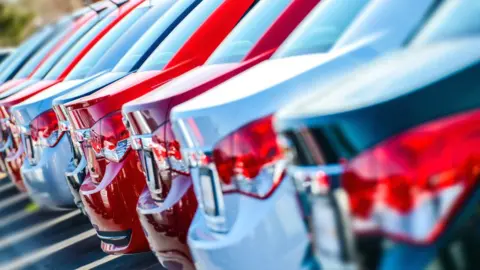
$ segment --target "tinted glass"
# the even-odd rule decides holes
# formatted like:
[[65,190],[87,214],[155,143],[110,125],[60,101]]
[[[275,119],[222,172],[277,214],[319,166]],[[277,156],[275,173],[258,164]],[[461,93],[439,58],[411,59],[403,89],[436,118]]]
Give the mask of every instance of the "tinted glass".
[[50,80],[54,80],[58,78],[65,69],[72,61],[90,42],[116,18],[116,16],[109,16],[104,18],[82,37],[59,61],[48,73],[45,77],[45,79]]
[[480,13],[480,2],[477,0],[465,0],[463,1],[445,1],[433,15],[424,27],[412,41],[412,45],[418,45],[435,42],[454,37],[469,36],[475,36],[480,34],[480,20],[478,16]]
[[149,9],[147,13],[140,18],[128,31],[119,38],[107,52],[103,55],[95,66],[88,72],[87,77],[91,76],[100,72],[112,69],[132,47],[155,23],[172,5],[169,1],[165,1],[165,3],[161,3]]
[[198,5],[193,12],[188,15],[156,49],[153,53],[140,68],[139,71],[156,70],[160,70],[172,59],[175,54],[201,25],[216,9],[224,1],[218,0],[211,0],[209,1],[204,1]]
[[148,30],[132,47],[118,63],[113,70],[115,72],[130,72],[137,68],[148,56],[170,33],[174,28],[188,13],[191,9],[195,7],[197,0],[186,0],[178,2],[172,7],[157,21]]
[[[66,79],[69,80],[81,79],[85,77],[92,69],[102,57],[106,52],[119,38],[123,34],[149,9],[147,8],[137,8],[130,13],[117,24],[103,37],[93,47],[72,70],[69,74]],[[112,68],[114,64],[113,62]]]
[[4,62],[5,66],[4,67],[2,63],[0,78],[0,82],[3,82],[12,78],[19,70],[26,60],[33,53],[54,33],[54,29],[51,27],[47,27],[34,34],[28,39],[21,44]]
[[207,62],[207,64],[214,64],[240,62],[254,46],[264,33],[282,12],[293,0],[277,0],[273,6],[269,1],[260,1],[245,17],[234,29],[214,52]]
[[99,21],[98,17],[90,20],[83,25],[76,31],[47,59],[33,75],[33,78],[39,79],[43,79],[46,75],[64,54],[83,36]]
[[356,0],[354,1],[321,1],[317,7],[311,12],[279,48],[272,58],[279,58],[297,55],[326,52],[330,49],[358,14],[366,5],[369,0]]
[[53,37],[36,53],[34,55],[22,68],[17,74],[14,78],[24,78],[28,77],[43,59],[57,44],[59,42],[72,30],[70,27],[66,27],[65,29],[61,31]]

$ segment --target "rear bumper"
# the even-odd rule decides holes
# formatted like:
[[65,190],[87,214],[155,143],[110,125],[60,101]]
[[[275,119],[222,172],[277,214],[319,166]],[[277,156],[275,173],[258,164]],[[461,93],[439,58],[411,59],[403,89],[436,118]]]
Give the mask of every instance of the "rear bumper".
[[69,209],[74,208],[73,198],[65,182],[64,173],[68,165],[70,159],[72,155],[69,143],[67,137],[63,136],[56,146],[52,148],[45,148],[42,152],[38,164],[32,166],[26,159],[21,169],[21,172],[27,189],[31,198],[42,207],[54,209]]
[[24,153],[23,145],[21,145],[19,149],[14,153],[12,153],[8,150],[4,153],[6,153],[5,163],[8,174],[11,180],[15,185],[19,191],[24,192],[28,191],[27,190],[24,181],[21,174],[21,168],[24,161],[25,154]]
[[80,188],[86,177],[86,160],[83,156],[80,162],[76,167],[72,160],[70,161],[68,166],[65,172],[65,176],[67,184],[73,197],[75,205],[85,214],[84,206],[83,205],[80,194]]
[[225,194],[224,199],[227,205],[232,205],[229,200],[239,201],[235,222],[227,233],[215,233],[208,228],[201,210],[197,212],[188,233],[188,243],[197,267],[201,269],[253,269],[271,270],[278,269],[311,269],[315,266],[309,259],[309,236],[298,205],[295,190],[292,183],[284,180],[268,199],[261,200],[237,194]]
[[146,187],[140,196],[137,206],[138,215],[144,231],[149,243],[150,247],[160,261],[166,268],[179,269],[195,269],[189,249],[186,242],[187,233],[197,207],[197,202],[193,191],[193,187],[190,177],[180,176],[173,180],[172,185],[167,198],[162,202],[155,202],[152,198],[149,191]]
[[97,233],[101,241],[101,247],[104,252],[111,254],[123,254],[143,252],[150,250],[139,220],[136,211],[136,207],[138,199],[146,184],[143,173],[140,169],[139,161],[135,153],[131,152],[127,154],[126,159],[119,163],[110,162],[107,165],[104,176],[100,183],[94,183],[90,177],[86,178],[80,187],[80,196],[84,206],[85,211]]

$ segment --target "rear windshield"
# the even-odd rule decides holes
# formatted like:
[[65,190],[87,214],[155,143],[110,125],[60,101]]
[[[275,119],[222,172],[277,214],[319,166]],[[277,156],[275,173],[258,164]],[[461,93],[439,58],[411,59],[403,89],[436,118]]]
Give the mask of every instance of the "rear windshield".
[[[144,14],[145,14],[148,8],[138,8],[134,10],[130,13],[117,24],[103,37],[93,47],[72,70],[69,74],[66,79],[71,80],[81,79],[85,77],[92,69],[102,57],[113,45],[120,37],[123,34]],[[115,63],[112,63],[112,68]]]
[[66,27],[66,28],[58,33],[39,50],[22,68],[17,74],[14,78],[25,78],[29,76],[48,53],[71,31],[72,31],[71,27]]
[[293,0],[277,0],[273,6],[269,1],[260,1],[245,17],[233,30],[214,52],[207,62],[207,64],[215,64],[239,62],[243,59],[259,40],[269,27],[278,17],[282,12]]
[[111,47],[100,59],[96,65],[91,69],[87,75],[88,77],[106,70],[114,68],[133,46],[142,39],[145,33],[147,33],[150,28],[154,26],[159,19],[172,5],[168,3],[164,4],[159,4],[153,7],[139,20],[117,41]]
[[99,21],[99,16],[88,21],[84,24],[71,35],[53,54],[48,57],[48,58],[33,75],[32,77],[38,79],[43,79],[52,68],[71,47],[83,36]]
[[454,37],[469,36],[474,36],[480,34],[480,20],[478,16],[480,13],[480,2],[477,0],[464,0],[460,1],[443,1],[437,11],[433,14],[431,18],[419,32],[415,38],[411,42],[412,46],[435,42]]
[[21,67],[23,63],[29,55],[33,53],[48,37],[52,35],[53,31],[53,27],[47,27],[34,34],[28,39],[21,44],[10,56],[5,59],[3,63],[0,67],[0,83],[10,79],[14,77]]
[[188,13],[191,9],[195,7],[196,0],[186,0],[175,3],[175,5],[169,9],[167,13],[153,25],[148,30],[132,47],[118,63],[113,70],[115,72],[130,72],[137,68],[146,58],[167,36]]
[[160,70],[172,59],[175,54],[185,43],[202,24],[222,3],[224,1],[218,0],[213,0],[211,1],[204,1],[197,6],[172,32],[159,46],[140,68],[139,71]]
[[113,21],[115,20],[117,16],[108,16],[103,19],[97,24],[87,33],[67,52],[45,77],[46,80],[53,80],[57,79],[68,66],[83,49],[103,30]]
[[315,9],[304,20],[278,49],[272,58],[280,58],[298,55],[327,52],[335,43],[355,18],[366,5],[369,0],[356,0],[354,1],[321,1]]

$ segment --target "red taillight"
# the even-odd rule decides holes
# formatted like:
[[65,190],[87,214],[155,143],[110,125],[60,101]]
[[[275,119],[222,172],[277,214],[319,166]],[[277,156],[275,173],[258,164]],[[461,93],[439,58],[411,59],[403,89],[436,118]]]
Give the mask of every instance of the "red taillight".
[[90,135],[90,144],[92,148],[98,156],[102,156],[111,161],[120,162],[125,156],[130,148],[129,133],[122,121],[122,116],[120,112],[116,112],[101,119],[91,128]]
[[277,138],[272,125],[272,116],[268,116],[250,123],[223,139],[214,147],[213,158],[224,191],[230,191],[243,193],[254,197],[263,198],[268,197],[278,184],[281,179],[283,171],[279,173],[276,167],[276,162],[282,159],[282,151],[280,147],[277,143]]
[[343,185],[349,195],[352,213],[354,217],[354,227],[358,230],[378,230],[393,237],[411,242],[426,243],[433,241],[443,229],[455,211],[469,194],[476,188],[480,170],[480,110],[439,120],[425,124],[392,138],[361,154],[347,164],[343,178]]
[[30,136],[34,142],[40,145],[51,147],[55,146],[58,142],[63,134],[63,132],[59,130],[58,125],[58,121],[55,113],[53,110],[49,110],[41,114],[31,121],[30,126]]
[[171,124],[167,123],[156,130],[154,134],[153,134],[151,147],[155,161],[160,171],[165,170],[169,170],[176,173],[184,175],[189,175],[188,167],[182,159],[179,142],[175,139],[171,128]]

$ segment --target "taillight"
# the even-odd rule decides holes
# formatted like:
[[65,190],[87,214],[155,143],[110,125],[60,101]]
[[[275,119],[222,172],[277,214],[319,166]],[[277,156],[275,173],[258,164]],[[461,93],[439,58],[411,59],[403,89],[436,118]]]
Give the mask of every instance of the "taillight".
[[266,198],[271,194],[278,185],[284,172],[277,170],[277,162],[283,158],[282,151],[277,142],[277,138],[272,125],[272,116],[268,116],[252,122],[236,131],[223,139],[214,147],[213,156],[214,163],[224,192],[237,192],[254,197],[261,198]]
[[33,141],[37,144],[44,146],[50,147],[54,147],[59,141],[64,132],[59,130],[58,121],[55,113],[53,110],[49,110],[41,114],[31,121],[30,126],[30,135]]
[[480,110],[475,111],[438,120],[422,125],[390,139],[359,155],[346,164],[343,185],[349,196],[355,229],[360,232],[375,230],[400,240],[418,243],[430,243],[443,231],[447,223],[471,192],[476,189],[480,170]]
[[152,137],[152,142],[150,146],[153,153],[154,158],[159,170],[168,170],[172,172],[185,175],[189,175],[189,171],[187,166],[183,160],[180,150],[180,146],[179,142],[175,139],[171,128],[171,124],[167,123],[159,128],[155,131]]
[[138,151],[141,159],[147,180],[148,187],[154,200],[161,201],[165,199],[170,189],[173,179],[180,175],[186,176],[190,175],[187,164],[182,158],[180,151],[180,145],[174,136],[169,122],[161,126],[152,134],[136,135],[132,136],[133,148]]
[[97,156],[102,156],[111,161],[116,162],[120,162],[126,155],[130,147],[129,133],[122,121],[122,116],[120,112],[115,112],[101,119],[91,128],[89,141],[92,148]]

